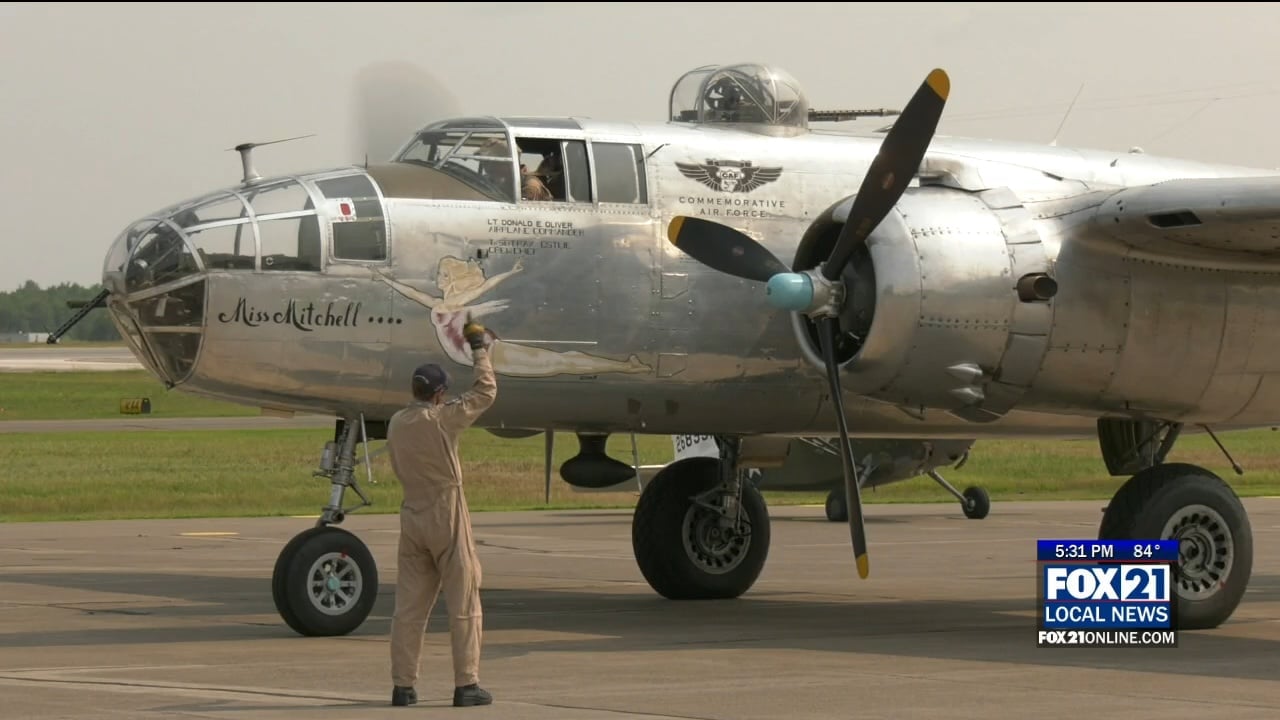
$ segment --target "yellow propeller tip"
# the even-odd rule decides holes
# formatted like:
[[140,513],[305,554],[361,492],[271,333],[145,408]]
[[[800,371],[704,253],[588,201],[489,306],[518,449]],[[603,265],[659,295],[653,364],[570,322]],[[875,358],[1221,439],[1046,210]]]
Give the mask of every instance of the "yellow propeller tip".
[[945,71],[939,68],[930,72],[926,80],[927,85],[941,98],[944,100],[948,99],[950,87],[949,77]]
[[856,563],[859,576],[864,579],[868,577],[869,571],[869,559],[866,554],[856,556]]
[[672,244],[678,244],[678,238],[686,217],[682,216],[675,216],[672,220],[669,226],[668,233],[668,238]]

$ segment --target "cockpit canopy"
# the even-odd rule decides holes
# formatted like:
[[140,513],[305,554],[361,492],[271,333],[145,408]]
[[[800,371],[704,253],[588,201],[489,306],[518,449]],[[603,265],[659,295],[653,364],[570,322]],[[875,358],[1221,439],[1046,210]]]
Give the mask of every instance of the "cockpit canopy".
[[420,131],[393,159],[398,163],[410,163],[433,168],[464,182],[491,198],[514,200],[516,172],[506,124],[491,118],[464,118],[435,123]]
[[669,117],[672,122],[707,124],[757,125],[800,132],[808,129],[809,103],[798,82],[784,70],[757,64],[744,63],[724,66],[710,65],[697,68],[685,74],[673,85],[670,97]]
[[[472,117],[438,121],[421,129],[395,156],[391,166],[369,170],[385,192],[394,197],[509,202],[544,202],[582,204],[604,203],[637,205],[649,203],[643,148],[641,143],[589,138],[574,118],[512,118]],[[431,173],[415,172],[413,168],[428,168]]]

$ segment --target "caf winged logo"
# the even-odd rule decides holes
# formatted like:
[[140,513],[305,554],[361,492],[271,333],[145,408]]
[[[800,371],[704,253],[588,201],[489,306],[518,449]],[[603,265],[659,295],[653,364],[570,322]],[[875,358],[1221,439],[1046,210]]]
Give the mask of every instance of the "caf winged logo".
[[684,176],[699,182],[714,190],[730,193],[748,193],[768,183],[778,180],[782,171],[782,167],[758,167],[749,162],[708,159],[704,164],[678,162],[674,163]]

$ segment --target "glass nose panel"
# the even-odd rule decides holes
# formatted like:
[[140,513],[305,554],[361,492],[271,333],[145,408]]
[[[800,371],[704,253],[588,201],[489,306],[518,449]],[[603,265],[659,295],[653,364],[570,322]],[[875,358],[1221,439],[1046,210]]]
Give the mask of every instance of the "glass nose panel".
[[137,246],[141,238],[155,228],[159,221],[155,219],[144,219],[133,224],[118,236],[112,244],[104,261],[103,274],[103,283],[106,288],[116,295],[124,295],[126,291],[124,279],[127,261],[132,252]]
[[135,356],[151,373],[159,377],[163,376],[152,355],[147,347],[135,320],[123,306],[113,301],[108,304],[112,318],[115,322],[118,329]]
[[198,333],[148,333],[149,345],[160,363],[165,374],[173,384],[182,383],[193,371],[199,352],[203,336]]
[[187,244],[177,230],[167,223],[159,223],[142,236],[124,270],[125,290],[130,294],[168,283],[198,272],[199,268]]
[[180,383],[190,375],[198,358],[202,339],[202,329],[206,300],[206,281],[202,278],[158,294],[131,300],[130,308],[141,330],[146,345],[159,365],[157,369],[170,383]]

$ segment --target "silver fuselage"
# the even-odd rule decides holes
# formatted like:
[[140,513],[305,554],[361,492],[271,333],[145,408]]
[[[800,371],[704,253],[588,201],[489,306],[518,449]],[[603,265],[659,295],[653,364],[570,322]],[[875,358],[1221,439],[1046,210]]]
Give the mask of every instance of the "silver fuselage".
[[[441,363],[451,375],[454,394],[470,384],[469,355],[458,332],[469,308],[495,335],[498,400],[479,422],[484,427],[608,432],[821,435],[837,433],[820,361],[800,336],[798,317],[770,308],[761,285],[723,275],[687,257],[666,236],[675,215],[707,217],[746,231],[789,264],[806,230],[856,190],[882,139],[816,132],[791,136],[689,125],[476,120],[452,124],[521,139],[581,140],[590,174],[575,176],[583,202],[534,202],[485,196],[444,173],[419,165],[339,169],[230,187],[212,216],[201,208],[214,194],[165,209],[122,234],[109,254],[105,276],[113,317],[146,367],[178,389],[280,412],[312,412],[384,420],[409,400],[409,376],[423,362]],[[1280,419],[1280,316],[1280,276],[1242,263],[1150,261],[1114,241],[1092,218],[1114,189],[1171,178],[1268,175],[1272,172],[1118,153],[936,137],[915,186],[871,239],[876,314],[861,349],[843,370],[851,435],[873,437],[1091,436],[1097,416],[1135,414],[1229,427],[1265,425]],[[965,414],[963,384],[949,368],[966,364],[999,371],[1000,382],[986,390],[985,415]],[[1049,303],[1020,303],[1011,289],[1018,276],[1039,270],[1054,276],[1059,292]],[[640,146],[643,178],[639,186],[606,176],[627,146]],[[640,202],[599,202],[631,188]],[[279,205],[254,188],[277,185]],[[195,206],[197,225],[179,216]],[[143,238],[131,261],[127,244]]]

